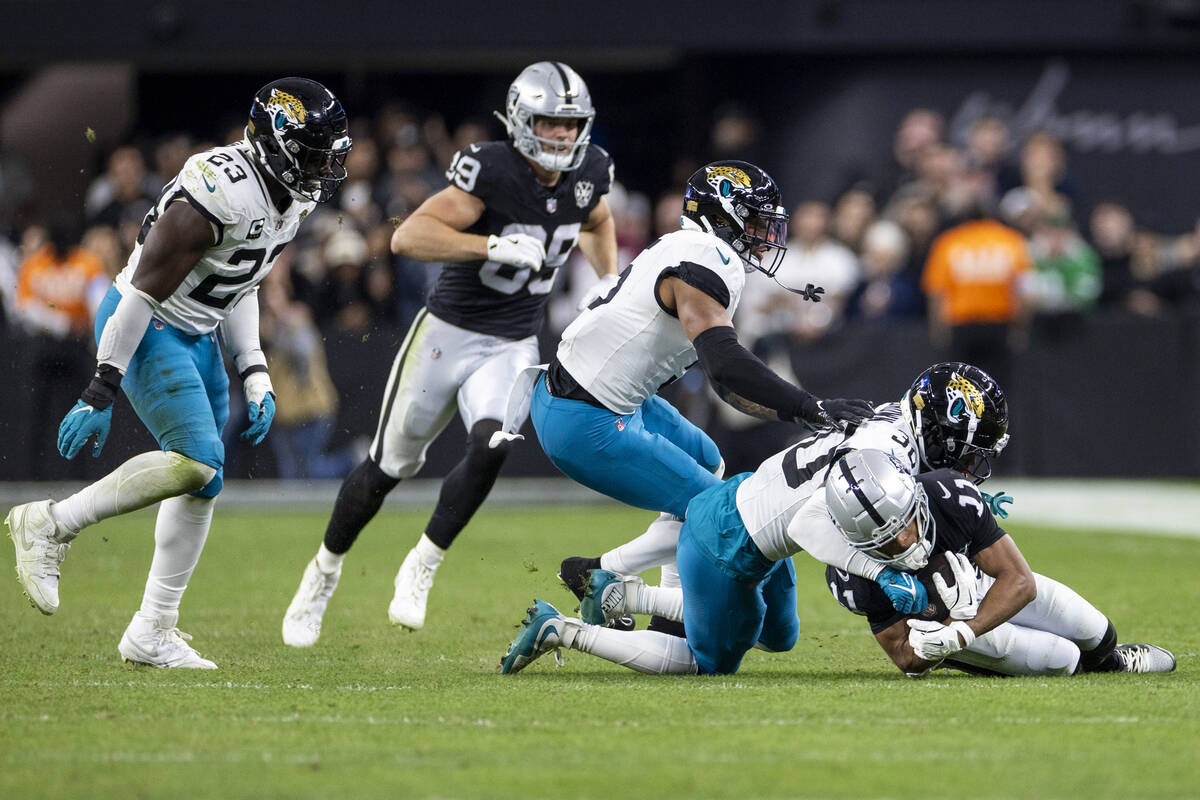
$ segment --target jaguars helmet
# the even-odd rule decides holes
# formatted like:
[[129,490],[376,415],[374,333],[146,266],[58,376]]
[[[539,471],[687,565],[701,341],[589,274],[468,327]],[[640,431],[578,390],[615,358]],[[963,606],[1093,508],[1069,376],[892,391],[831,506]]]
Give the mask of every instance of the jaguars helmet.
[[[825,487],[825,498],[829,515],[850,546],[877,561],[912,571],[920,570],[927,564],[936,540],[936,529],[931,523],[928,497],[923,487],[895,456],[882,450],[863,449],[849,452],[832,466]],[[918,539],[900,553],[889,553],[883,548],[898,537],[916,519]]]
[[245,134],[265,169],[297,199],[320,202],[329,200],[346,178],[345,160],[352,146],[346,114],[339,100],[323,84],[303,78],[290,77],[274,81],[261,88],[254,97]]
[[[551,172],[572,171],[581,165],[586,154],[595,113],[589,91],[583,79],[569,66],[560,62],[542,61],[526,67],[510,85],[504,113],[493,112],[505,127],[515,147],[521,154]],[[539,136],[534,132],[534,121],[540,117],[576,120],[578,134],[574,142],[562,142]]]
[[942,362],[931,366],[920,374],[900,402],[902,414],[914,436],[922,462],[930,469],[947,468],[963,473],[978,484],[991,475],[991,459],[1001,454],[1009,440],[1008,430],[1009,415],[1005,394],[993,378],[980,368],[961,362]]
[[685,186],[682,220],[683,227],[697,227],[716,236],[726,242],[738,253],[747,269],[756,269],[773,277],[786,251],[787,224],[789,217],[783,208],[779,189],[773,179],[761,169],[744,161],[724,160],[711,163],[694,172]]

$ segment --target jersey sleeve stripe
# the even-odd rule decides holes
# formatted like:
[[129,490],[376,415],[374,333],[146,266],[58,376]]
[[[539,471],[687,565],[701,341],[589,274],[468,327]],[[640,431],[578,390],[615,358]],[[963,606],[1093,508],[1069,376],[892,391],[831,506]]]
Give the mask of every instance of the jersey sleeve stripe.
[[730,295],[728,287],[719,275],[705,266],[683,260],[679,265],[666,268],[660,273],[654,285],[654,296],[660,308],[672,317],[677,317],[677,311],[666,307],[659,296],[658,289],[664,280],[674,277],[693,287],[698,289],[721,304],[723,308],[728,309],[730,302]]
[[181,199],[185,200],[212,224],[214,228],[215,240],[212,246],[218,246],[222,243],[224,234],[224,223],[184,188],[178,187],[171,202]]

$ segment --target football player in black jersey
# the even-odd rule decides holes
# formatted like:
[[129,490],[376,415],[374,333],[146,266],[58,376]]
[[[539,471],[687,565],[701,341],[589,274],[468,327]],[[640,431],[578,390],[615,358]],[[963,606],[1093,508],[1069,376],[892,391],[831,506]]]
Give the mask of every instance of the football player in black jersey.
[[897,667],[911,677],[920,677],[941,664],[974,673],[1006,675],[1066,675],[1096,671],[1168,672],[1176,666],[1171,652],[1149,644],[1118,645],[1115,628],[1105,615],[1064,584],[1031,571],[1012,538],[1000,528],[978,488],[960,472],[944,469],[913,476],[894,456],[879,450],[856,450],[834,463],[825,487],[828,511],[849,543],[877,561],[919,571],[922,580],[943,554],[947,565],[930,573],[930,607],[914,617],[897,612],[878,584],[828,566],[825,577],[836,600],[846,609],[866,617],[872,633]]
[[598,297],[616,283],[617,253],[614,223],[605,198],[614,177],[611,156],[589,141],[595,113],[585,81],[567,65],[549,61],[536,63],[523,70],[509,87],[503,122],[510,136],[505,140],[473,144],[456,154],[445,176],[451,184],[425,201],[393,234],[392,251],[418,260],[446,262],[441,274],[397,353],[386,388],[376,433],[367,458],[344,480],[318,554],[309,564],[283,623],[283,639],[290,646],[310,646],[318,640],[323,613],[338,580],[343,558],[392,487],[421,469],[429,445],[458,411],[468,432],[466,456],[448,473],[426,529],[399,569],[388,614],[392,623],[414,630],[423,627],[433,577],[446,551],[487,496],[506,457],[508,442],[489,448],[489,440],[501,427],[510,390],[520,370],[539,362],[536,337],[557,272],[577,244],[601,278],[591,294]]

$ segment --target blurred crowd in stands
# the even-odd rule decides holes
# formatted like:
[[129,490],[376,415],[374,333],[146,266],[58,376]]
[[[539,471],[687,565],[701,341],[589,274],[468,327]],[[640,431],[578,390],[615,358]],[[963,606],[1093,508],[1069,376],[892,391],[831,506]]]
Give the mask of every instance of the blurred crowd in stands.
[[[808,303],[768,279],[750,279],[735,320],[742,339],[785,374],[788,351],[813,344],[850,326],[883,326],[898,320],[927,320],[933,340],[945,343],[957,357],[989,367],[1003,383],[1006,357],[1021,347],[1031,321],[1041,318],[1067,319],[1102,307],[1151,316],[1168,314],[1197,301],[1200,229],[1182,232],[1144,231],[1120,198],[1080,197],[1067,150],[1045,131],[1014,142],[1003,119],[983,117],[972,126],[964,141],[947,141],[945,120],[935,110],[915,108],[894,129],[891,168],[847,187],[835,197],[806,197],[803,187],[782,186],[785,199],[792,200],[788,254],[775,279],[785,286],[823,285],[823,302]],[[270,437],[279,477],[339,478],[360,458],[375,419],[363,418],[350,443],[327,452],[338,406],[355,387],[338,383],[325,355],[331,337],[366,337],[407,328],[439,267],[395,257],[388,250],[393,225],[446,183],[443,173],[456,149],[500,134],[485,121],[466,121],[451,130],[440,117],[391,104],[370,120],[353,120],[354,146],[347,163],[350,178],[335,201],[317,212],[277,262],[261,291],[263,338],[281,403]],[[160,189],[194,152],[241,138],[240,128],[209,142],[181,134],[121,146],[108,154],[78,214],[35,220],[22,203],[31,195],[18,158],[0,156],[0,343],[22,348],[38,419],[33,441],[52,441],[61,410],[69,409],[93,369],[92,315],[111,278],[120,270]],[[670,184],[656,197],[624,189],[618,150],[616,182],[608,199],[616,221],[621,264],[625,264],[656,236],[677,229],[683,181],[709,157],[740,157],[761,163],[759,122],[738,107],[724,107],[716,113],[708,152],[678,159]],[[575,315],[575,300],[595,276],[576,252],[560,277],[549,310],[543,352]],[[732,427],[742,424],[709,398],[697,375],[672,397],[692,417],[716,414]],[[386,372],[390,353],[374,368]]]

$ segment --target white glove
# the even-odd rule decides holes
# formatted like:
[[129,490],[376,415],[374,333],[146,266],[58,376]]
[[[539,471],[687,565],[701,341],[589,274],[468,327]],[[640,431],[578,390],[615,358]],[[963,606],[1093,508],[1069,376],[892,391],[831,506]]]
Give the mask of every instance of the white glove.
[[521,233],[515,233],[504,236],[490,235],[487,241],[488,260],[523,268],[528,268],[536,272],[540,269],[545,259],[545,249],[543,243],[536,237]]
[[584,293],[577,305],[577,311],[582,312],[597,299],[603,297],[608,294],[619,281],[619,277],[617,274],[609,273],[601,277],[590,287]]
[[980,602],[979,589],[975,570],[968,557],[962,554],[948,552],[947,557],[949,566],[954,579],[954,587],[948,587],[940,574],[935,573],[932,579],[935,589],[949,610],[949,616],[955,620],[965,620],[974,618],[977,614]]
[[910,628],[908,640],[915,654],[920,658],[927,661],[938,661],[970,646],[976,638],[975,634],[965,622],[955,621],[947,626],[937,622],[910,619],[906,622]]
[[248,403],[255,403],[261,405],[266,394],[270,393],[274,394],[272,383],[267,372],[256,372],[247,376],[243,383],[243,388],[245,397]]

